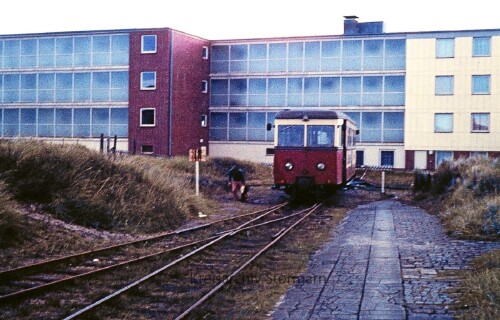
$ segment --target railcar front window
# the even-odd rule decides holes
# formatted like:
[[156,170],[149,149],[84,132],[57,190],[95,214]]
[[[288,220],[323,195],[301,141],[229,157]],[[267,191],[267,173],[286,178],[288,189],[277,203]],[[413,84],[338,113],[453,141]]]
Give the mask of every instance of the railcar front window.
[[304,147],[304,125],[278,125],[278,146],[285,147]]
[[318,125],[309,125],[307,131],[308,141],[307,146],[312,147],[333,147],[334,137],[334,126]]

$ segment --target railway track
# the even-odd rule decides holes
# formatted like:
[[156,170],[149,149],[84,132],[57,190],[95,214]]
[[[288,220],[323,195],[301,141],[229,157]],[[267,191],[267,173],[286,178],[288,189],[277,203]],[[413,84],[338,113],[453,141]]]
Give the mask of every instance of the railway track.
[[11,302],[17,302],[29,297],[70,284],[75,281],[98,275],[99,273],[108,272],[127,265],[144,261],[162,255],[198,245],[211,240],[207,234],[213,233],[217,230],[230,230],[237,222],[249,217],[260,214],[265,216],[282,208],[286,204],[280,204],[269,208],[225,219],[221,219],[208,223],[157,235],[138,240],[62,257],[20,267],[0,272],[0,305]]
[[[198,226],[180,231],[186,238],[182,244],[175,245],[172,241],[161,250],[111,265],[75,275],[64,283],[49,282],[49,287],[45,289],[30,288],[30,293],[21,293],[0,297],[0,316],[4,304],[8,306],[5,315],[15,315],[14,309],[21,304],[23,309],[32,309],[32,304],[39,305],[42,313],[29,314],[28,318],[39,317],[50,314],[49,318],[105,318],[109,317],[116,318],[118,313],[129,318],[147,314],[154,318],[173,318],[178,315],[179,319],[192,312],[239,274],[244,269],[287,233],[317,209],[318,205],[294,213],[284,212],[277,214],[282,205],[236,217],[247,220],[235,227],[220,221],[214,223],[224,223],[224,228],[212,226]],[[192,231],[205,229],[200,238],[187,237]],[[31,278],[35,272],[24,272]],[[86,257],[95,259],[93,255]]]

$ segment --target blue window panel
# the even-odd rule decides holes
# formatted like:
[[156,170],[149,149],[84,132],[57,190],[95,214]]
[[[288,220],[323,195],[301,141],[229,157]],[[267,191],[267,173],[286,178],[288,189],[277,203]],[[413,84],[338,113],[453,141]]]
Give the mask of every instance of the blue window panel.
[[267,54],[267,45],[263,44],[251,44],[249,48],[249,72],[266,72]]
[[110,128],[110,136],[124,137],[128,137],[128,124],[121,125],[113,124],[112,124]]
[[112,35],[111,38],[111,49],[112,53],[111,60],[112,58],[111,65],[129,65],[129,35]]
[[48,109],[42,108],[44,109],[38,109],[38,124],[54,124],[54,109],[52,108]]
[[248,99],[248,105],[251,106],[260,106],[258,107],[266,106],[266,95],[253,95],[249,94]]
[[[155,90],[156,88],[156,72],[152,71],[148,72],[141,72],[141,90]],[[106,80],[106,76],[102,73],[93,73],[93,88],[98,89],[105,89],[106,85],[107,82],[109,87],[109,85],[108,80]]]
[[128,72],[125,71],[121,72],[111,72],[111,101],[128,101],[129,74]]
[[37,63],[37,40],[33,39],[28,39],[26,40],[21,40],[21,67],[24,68],[31,68],[36,67]]
[[95,125],[105,125],[109,124],[109,117],[110,113],[108,108],[93,108],[91,112],[92,114],[92,124]]
[[21,74],[21,94],[20,101],[23,102],[36,102],[36,94],[37,82],[37,78],[36,74]]
[[247,60],[239,61],[235,61],[231,60],[230,63],[230,72],[239,73],[244,73],[248,72],[248,64]]
[[90,100],[90,82],[91,76],[90,78],[90,73],[75,73],[74,76],[74,98],[73,98],[75,102],[89,102]]
[[19,136],[19,109],[4,109],[4,117],[3,136],[6,137],[14,137]]
[[452,76],[436,76],[435,79],[435,94],[438,95],[452,95],[454,92],[454,77]]
[[[3,43],[3,41],[0,41],[0,69],[3,69],[4,68],[3,61],[3,46],[4,48]],[[1,137],[2,130],[0,127],[0,135]],[[1,121],[0,124],[1,126]],[[1,99],[0,101],[1,103]]]
[[384,89],[385,93],[384,98],[384,105],[389,106],[400,106],[404,105],[405,96],[404,95],[405,85],[405,81],[404,76],[386,76],[384,80]]
[[90,125],[76,125],[76,123],[73,127],[73,137],[82,137],[80,138],[90,137]]
[[269,44],[269,66],[268,68],[269,72],[285,72],[286,70],[286,44],[284,43],[279,43],[277,44]]
[[248,46],[246,45],[232,45],[230,48],[230,60],[247,60],[248,58]]
[[382,88],[383,81],[383,77],[379,76],[364,76],[363,79],[363,89],[362,104],[369,106],[381,106],[383,101]]
[[55,74],[53,73],[40,73],[42,74],[38,74],[38,90],[54,90],[55,88]]
[[344,112],[350,119],[354,121],[354,122],[359,128],[360,124],[360,112]]
[[297,43],[289,43],[288,48],[288,71],[293,72],[299,72],[303,70],[304,43],[303,42],[299,42]]
[[384,64],[386,70],[404,70],[406,62],[406,41],[403,39],[395,39],[391,40],[389,39],[385,41],[385,60]]
[[320,97],[319,94],[319,78],[315,77],[311,77],[313,78],[305,78],[304,81],[304,106],[317,107],[319,104]]
[[91,66],[91,37],[74,37],[74,66],[82,67],[83,66]]
[[237,106],[244,106],[246,105],[247,83],[247,79],[231,79],[230,82],[230,105]]
[[363,70],[383,70],[384,66],[383,61],[384,44],[383,40],[365,40],[363,50]]
[[[274,124],[276,112],[269,112],[266,114],[267,118],[266,124],[267,126],[267,123]],[[269,131],[266,130],[266,141],[274,141],[274,127]]]
[[473,75],[472,78],[472,94],[490,94],[490,75]]
[[382,114],[379,112],[363,112],[361,120],[361,126],[360,135],[361,133],[360,141],[365,142],[382,142]]
[[227,128],[228,126],[228,113],[222,112],[212,112],[210,116],[211,128]]
[[227,106],[229,101],[229,96],[228,94],[222,95],[216,95],[212,94],[211,97],[211,105],[214,106]]
[[88,108],[75,108],[74,111],[74,117],[73,124],[74,122],[73,131],[73,136],[76,137],[90,137],[90,109]]
[[322,58],[321,61],[321,70],[324,71],[340,71],[341,61],[341,59],[339,58]]
[[12,103],[19,102],[20,96],[19,90],[20,82],[20,75],[18,74],[6,74],[5,73],[3,82],[4,84],[4,100],[2,100],[6,103]]
[[228,73],[229,71],[229,61],[212,61],[211,64],[211,72],[214,73]]
[[320,65],[321,61],[320,56],[321,52],[320,47],[320,43],[321,42],[318,41],[314,42],[306,42],[305,45],[305,51],[304,70],[307,71],[319,71],[320,69]]
[[287,101],[288,106],[296,107],[297,106],[302,106],[302,102],[303,82],[303,78],[289,78],[287,87],[288,89],[287,94],[288,92]]
[[227,141],[228,139],[228,132],[227,128],[221,129],[210,128],[210,140],[215,141]]
[[56,57],[55,52],[56,52],[55,39],[53,38],[46,38],[44,39],[39,39],[39,48],[38,65],[41,67],[54,67]]
[[21,124],[20,127],[20,131],[19,135],[22,137],[32,137],[36,136],[36,125],[34,124]]
[[284,78],[269,78],[268,81],[268,94],[284,94],[286,91],[286,79]]
[[341,55],[341,42],[339,41],[323,41],[321,47],[321,52],[322,58],[331,57],[335,57],[339,58]]
[[[110,101],[110,72],[93,72],[92,75],[92,101]],[[145,80],[146,76],[144,75],[148,73],[143,73],[143,85],[146,85],[146,87],[152,86],[156,79],[149,81],[149,77],[146,82]]]
[[234,128],[240,128],[238,129],[246,128],[247,126],[247,116],[246,118],[247,113],[242,112],[238,112],[236,113],[229,113],[229,125],[230,131]]
[[109,125],[92,125],[92,137],[100,137],[101,133],[102,134],[106,137],[110,135],[109,132]]
[[268,96],[268,100],[267,102],[268,106],[272,106],[279,107],[285,106],[285,94],[269,94]]
[[454,57],[454,39],[436,39],[436,57],[439,58],[450,58]]
[[73,66],[73,38],[57,38],[56,41],[56,66],[61,67],[69,67]]
[[349,40],[343,42],[342,66],[342,70],[348,71],[361,70],[361,40]]
[[340,77],[322,77],[321,80],[321,102],[320,100],[322,106],[340,106]]
[[[0,73],[0,103],[4,102],[3,101],[3,77]],[[1,56],[0,59],[1,61]],[[0,131],[1,133],[1,128]]]
[[9,69],[14,69],[19,68],[20,64],[20,41],[18,40],[7,40],[5,41],[4,42],[4,68]]
[[72,123],[72,109],[56,109],[55,117],[56,125],[67,125]]
[[491,37],[474,37],[473,40],[473,56],[476,57],[487,56],[491,56]]
[[72,135],[72,109],[56,109],[56,116],[55,136],[58,137],[71,137]]
[[358,95],[361,91],[361,77],[343,77],[342,80],[342,93],[358,93]]
[[128,109],[126,108],[111,108],[111,123],[116,124],[128,124]]
[[38,136],[41,137],[54,137],[54,124],[39,124],[38,127]]
[[384,112],[384,124],[383,141],[386,142],[400,143],[404,142],[404,112]]
[[20,116],[21,122],[21,124],[35,124],[36,122],[36,109],[34,108],[22,108],[24,109],[20,109],[21,113],[21,118]]
[[266,112],[248,112],[248,140],[253,141],[265,141],[266,137]]
[[217,46],[212,46],[212,51],[211,49],[212,55],[211,54],[212,61],[222,61],[229,60],[229,46],[227,45],[215,45]]
[[110,37],[108,36],[93,36],[92,39],[92,52],[95,53],[99,52],[101,53],[105,53],[110,52]]
[[252,94],[265,94],[266,92],[266,79],[264,78],[257,78],[253,79],[249,79],[249,93]]
[[342,43],[342,56],[345,57],[361,57],[361,40],[347,40]]
[[56,74],[56,85],[55,98],[56,102],[70,102],[74,99],[72,99],[73,89],[73,74],[69,73],[58,73],[60,74]]
[[381,165],[384,166],[394,166],[394,151],[381,151]]

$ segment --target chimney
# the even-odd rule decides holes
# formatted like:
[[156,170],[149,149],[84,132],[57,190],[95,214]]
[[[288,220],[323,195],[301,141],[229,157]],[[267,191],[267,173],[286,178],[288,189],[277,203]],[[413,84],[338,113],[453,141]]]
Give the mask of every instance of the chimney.
[[354,35],[359,33],[358,26],[358,20],[357,22],[358,17],[353,15],[351,16],[344,16],[345,20],[344,21],[344,34],[347,35]]

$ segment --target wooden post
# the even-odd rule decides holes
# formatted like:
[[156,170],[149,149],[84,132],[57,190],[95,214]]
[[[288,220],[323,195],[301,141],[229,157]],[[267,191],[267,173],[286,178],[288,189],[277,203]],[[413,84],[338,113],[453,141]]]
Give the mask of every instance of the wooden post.
[[381,193],[384,194],[385,192],[385,170],[382,170],[381,179]]
[[199,162],[198,158],[195,162],[195,192],[196,196],[199,196]]

